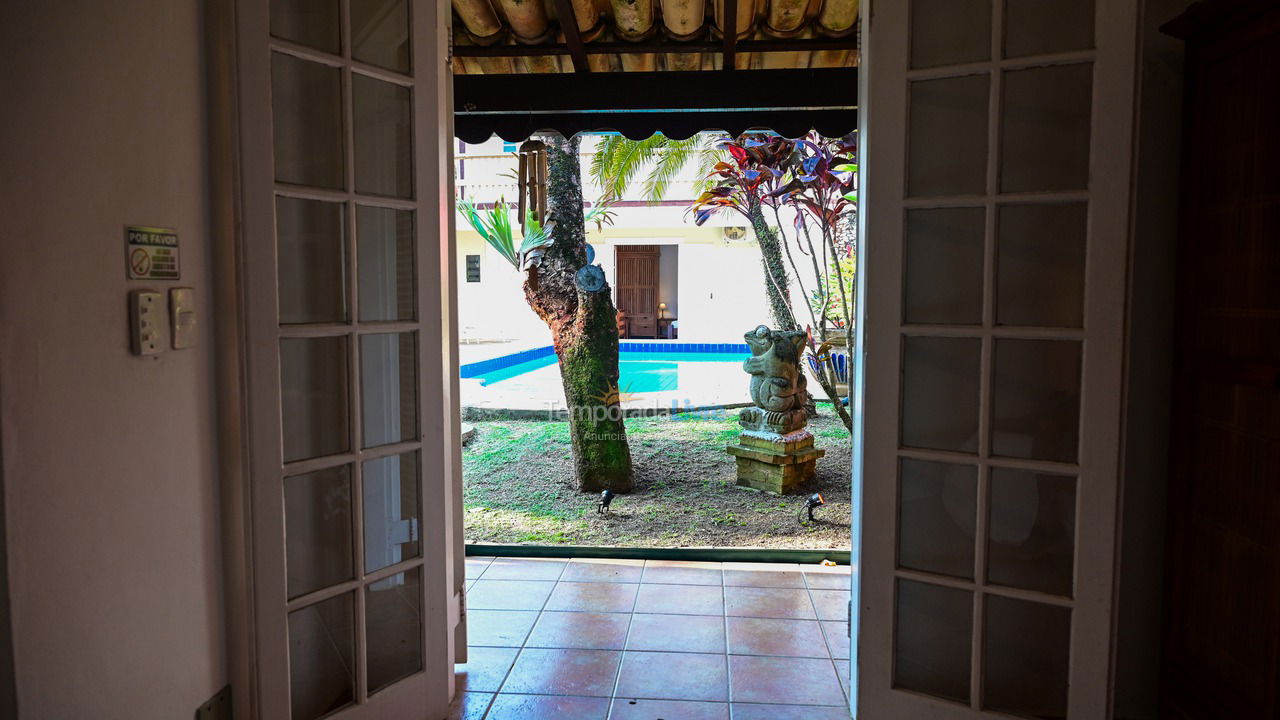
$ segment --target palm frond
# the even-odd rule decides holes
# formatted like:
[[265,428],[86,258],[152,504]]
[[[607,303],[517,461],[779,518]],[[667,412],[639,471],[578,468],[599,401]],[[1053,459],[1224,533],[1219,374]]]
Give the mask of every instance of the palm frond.
[[588,173],[595,183],[605,189],[607,195],[608,189],[606,185],[611,181],[608,171],[617,153],[621,143],[627,139],[620,135],[608,135],[601,139],[589,164]]
[[657,202],[662,200],[671,183],[683,170],[695,153],[700,140],[699,134],[684,140],[669,140],[660,151],[652,164],[652,168],[644,181],[642,193],[644,198],[651,202]]
[[604,140],[591,164],[591,175],[602,188],[606,196],[622,197],[639,171],[653,162],[659,149],[668,141],[666,137],[656,132],[652,137],[639,141],[634,141],[621,136],[610,136]]

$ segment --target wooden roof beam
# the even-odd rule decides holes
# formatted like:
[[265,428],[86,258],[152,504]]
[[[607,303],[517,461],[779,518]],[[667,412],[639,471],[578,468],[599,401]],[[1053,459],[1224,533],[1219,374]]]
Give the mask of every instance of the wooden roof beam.
[[578,27],[576,16],[570,0],[555,0],[556,13],[575,71],[579,73],[587,73],[591,72],[581,34]]
[[723,0],[723,8],[724,16],[721,23],[723,38],[723,71],[732,71],[736,69],[736,45],[738,33],[738,23],[737,19],[738,7],[738,0]]

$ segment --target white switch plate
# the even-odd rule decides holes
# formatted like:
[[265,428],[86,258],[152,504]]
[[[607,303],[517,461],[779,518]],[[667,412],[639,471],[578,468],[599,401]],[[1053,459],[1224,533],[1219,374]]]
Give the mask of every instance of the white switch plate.
[[168,310],[163,293],[146,290],[133,290],[129,296],[129,310],[131,330],[131,342],[133,354],[142,356],[158,354],[165,351],[169,344],[169,329]]
[[172,331],[172,349],[182,349],[194,347],[196,343],[196,335],[197,325],[194,289],[189,287],[178,287],[169,289],[171,327]]

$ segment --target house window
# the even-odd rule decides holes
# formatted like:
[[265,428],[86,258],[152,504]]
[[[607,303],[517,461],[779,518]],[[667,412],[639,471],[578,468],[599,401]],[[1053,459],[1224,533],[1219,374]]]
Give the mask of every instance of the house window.
[[510,153],[517,152],[518,148],[517,143],[511,142],[503,142],[503,153]]
[[480,273],[480,255],[466,255],[466,281],[470,283],[476,282],[480,282],[481,278]]

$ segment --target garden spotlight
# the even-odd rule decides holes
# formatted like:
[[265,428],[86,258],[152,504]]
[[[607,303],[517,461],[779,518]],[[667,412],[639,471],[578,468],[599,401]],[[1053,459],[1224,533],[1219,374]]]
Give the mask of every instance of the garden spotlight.
[[614,496],[614,493],[608,489],[603,489],[600,495],[600,499],[598,503],[597,512],[602,514],[609,512],[610,506]]
[[[802,513],[807,512],[808,523],[812,523],[815,519],[812,512],[817,508],[826,504],[820,493],[816,493],[806,499]],[[800,519],[799,514],[797,518],[801,525],[808,524]]]

